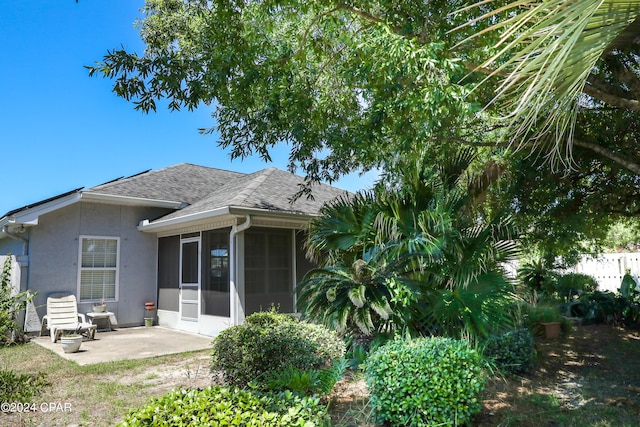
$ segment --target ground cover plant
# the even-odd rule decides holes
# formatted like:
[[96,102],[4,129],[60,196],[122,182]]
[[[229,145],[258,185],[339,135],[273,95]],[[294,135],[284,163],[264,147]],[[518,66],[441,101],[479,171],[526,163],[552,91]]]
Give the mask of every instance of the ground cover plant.
[[42,373],[34,374],[17,373],[12,370],[8,370],[0,369],[0,402],[30,402],[41,393],[41,390],[47,385],[45,377]]
[[330,419],[325,405],[321,404],[319,398],[309,397],[301,397],[291,392],[263,393],[247,390],[240,390],[217,386],[213,386],[200,390],[175,390],[159,398],[154,399],[141,409],[131,411],[118,427],[169,426],[222,426],[235,425],[261,427],[284,427],[309,426],[320,427],[328,425]]

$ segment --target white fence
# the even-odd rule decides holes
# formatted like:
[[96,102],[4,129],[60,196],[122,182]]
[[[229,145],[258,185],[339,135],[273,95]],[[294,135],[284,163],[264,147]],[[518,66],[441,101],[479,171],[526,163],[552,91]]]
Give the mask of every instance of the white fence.
[[640,271],[640,253],[618,253],[614,254],[585,255],[575,268],[575,272],[580,273],[587,274],[595,278],[599,285],[599,290],[617,292],[620,287],[621,282],[626,270],[630,270],[631,276],[638,282]]
[[[10,257],[12,258],[11,266],[12,265],[10,276],[10,280],[16,294],[20,289],[20,268],[14,257]],[[3,255],[0,255],[0,273],[4,266],[7,256]]]

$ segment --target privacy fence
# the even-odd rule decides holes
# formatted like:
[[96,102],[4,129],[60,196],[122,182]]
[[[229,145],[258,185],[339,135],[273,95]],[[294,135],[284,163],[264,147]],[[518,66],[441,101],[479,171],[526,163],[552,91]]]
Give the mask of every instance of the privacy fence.
[[10,280],[15,292],[19,292],[20,288],[20,269],[14,257],[10,256],[0,255],[0,272],[1,272],[7,258],[11,257],[12,260],[11,263]]
[[587,274],[595,278],[599,285],[599,290],[617,292],[620,287],[621,282],[626,270],[630,270],[630,273],[637,283],[640,275],[640,253],[616,253],[610,254],[584,255],[579,263],[575,266],[575,272],[580,273]]

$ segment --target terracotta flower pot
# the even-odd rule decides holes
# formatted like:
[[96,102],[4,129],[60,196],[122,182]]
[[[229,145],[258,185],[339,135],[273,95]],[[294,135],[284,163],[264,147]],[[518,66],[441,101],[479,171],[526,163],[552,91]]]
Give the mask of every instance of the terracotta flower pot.
[[549,322],[547,323],[541,323],[544,327],[545,334],[545,338],[550,339],[557,339],[560,335],[561,327],[561,323],[559,322]]

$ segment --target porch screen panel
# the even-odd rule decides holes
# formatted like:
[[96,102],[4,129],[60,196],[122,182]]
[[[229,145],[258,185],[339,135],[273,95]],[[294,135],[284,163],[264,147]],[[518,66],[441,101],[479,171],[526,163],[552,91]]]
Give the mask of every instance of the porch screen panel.
[[180,275],[179,263],[180,261],[180,236],[164,237],[159,239],[158,244],[158,308],[164,310],[179,312],[179,297]]
[[245,231],[245,314],[248,315],[255,312],[269,310],[271,306],[275,306],[279,311],[287,313],[293,312],[292,245],[292,230],[260,229],[255,228]]
[[296,232],[295,240],[296,244],[296,283],[298,283],[303,279],[307,272],[317,267],[317,265],[306,257],[306,251],[304,247],[305,242],[309,234],[303,231],[298,231],[300,232]]
[[202,233],[202,242],[203,248],[202,252],[203,260],[202,285],[201,292],[202,298],[202,314],[229,317],[230,313],[229,240],[230,229],[225,229],[208,231]]
[[182,244],[182,284],[196,284],[199,282],[198,259],[198,242],[187,242]]

